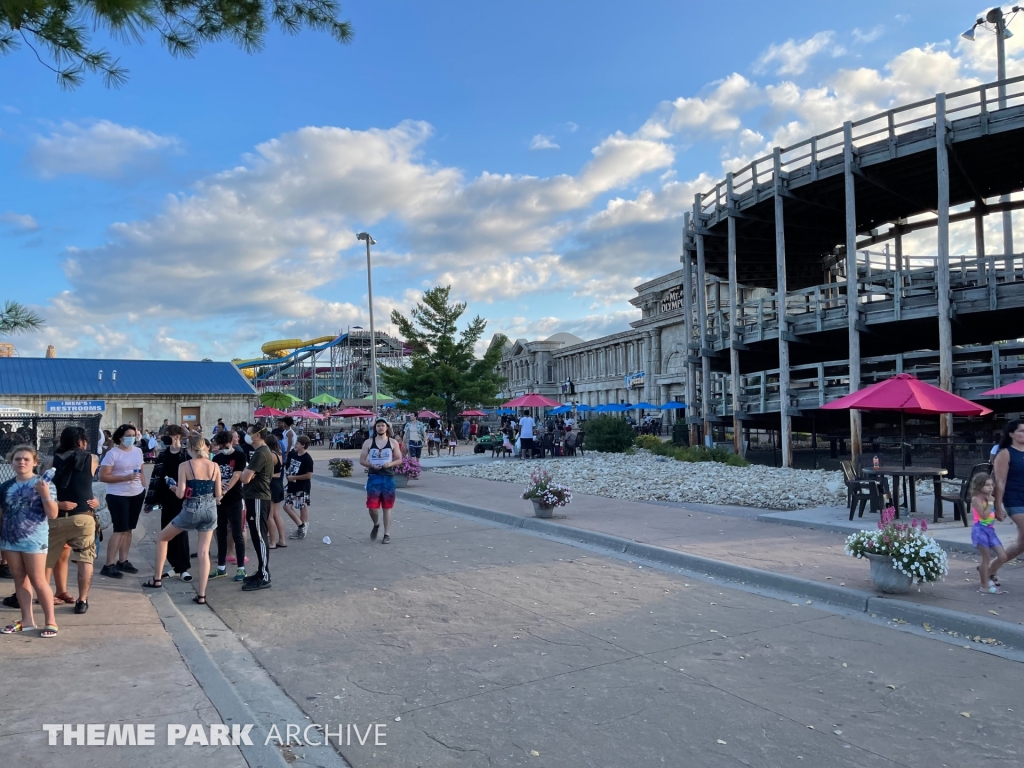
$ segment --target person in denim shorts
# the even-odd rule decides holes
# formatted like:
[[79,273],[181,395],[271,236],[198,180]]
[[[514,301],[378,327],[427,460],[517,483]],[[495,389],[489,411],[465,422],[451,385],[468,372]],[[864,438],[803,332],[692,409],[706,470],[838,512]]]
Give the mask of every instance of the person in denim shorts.
[[376,420],[372,437],[363,443],[359,464],[367,468],[368,476],[366,487],[367,495],[366,505],[373,525],[370,536],[371,540],[375,540],[379,530],[378,509],[383,511],[384,533],[382,544],[390,543],[390,529],[395,496],[394,467],[402,463],[401,445],[391,435],[390,424],[381,418]]
[[210,460],[209,444],[197,431],[188,438],[188,452],[193,458],[179,466],[178,478],[173,487],[176,495],[184,501],[180,512],[159,534],[156,541],[156,565],[153,578],[142,585],[147,588],[162,588],[162,580],[155,576],[161,574],[166,556],[168,543],[183,531],[194,530],[198,532],[197,552],[198,556],[197,593],[193,600],[199,604],[205,604],[207,583],[210,571],[209,548],[217,522],[217,504],[221,503],[222,493],[221,474],[218,466]]

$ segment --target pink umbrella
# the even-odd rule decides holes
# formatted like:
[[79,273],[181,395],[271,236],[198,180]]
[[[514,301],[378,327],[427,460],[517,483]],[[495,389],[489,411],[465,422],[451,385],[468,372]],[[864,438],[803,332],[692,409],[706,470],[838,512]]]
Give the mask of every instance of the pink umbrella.
[[1024,395],[1024,380],[1009,384],[984,392],[979,395],[984,397],[1004,395]]
[[325,418],[325,417],[318,413],[305,409],[298,409],[300,410],[291,411],[287,414],[293,417],[300,418],[314,419],[319,420]]
[[429,410],[424,410],[417,413],[418,418],[423,419],[428,419],[432,418],[436,419],[440,419],[443,417],[441,415]]
[[465,417],[484,417],[488,415],[481,411],[472,409],[461,412],[459,415]]
[[335,412],[334,412],[333,416],[340,417],[363,417],[365,418],[374,416],[374,412],[354,407],[348,407]]
[[253,415],[256,417],[277,417],[286,416],[285,412],[269,407],[262,407],[255,410]]
[[513,399],[503,404],[503,407],[556,407],[562,404],[558,402],[539,394],[528,394]]

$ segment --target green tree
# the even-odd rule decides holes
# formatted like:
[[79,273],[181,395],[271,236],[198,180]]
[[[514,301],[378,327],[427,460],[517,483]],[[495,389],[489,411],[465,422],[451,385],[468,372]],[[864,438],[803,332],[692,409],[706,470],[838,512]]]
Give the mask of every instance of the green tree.
[[42,318],[19,303],[14,301],[6,300],[0,312],[0,335],[11,335],[24,332],[30,332],[38,330],[45,324]]
[[123,85],[127,78],[127,70],[103,48],[93,48],[91,32],[99,29],[119,42],[143,41],[144,34],[155,31],[173,56],[193,57],[203,43],[229,40],[250,54],[262,48],[269,21],[286,32],[295,34],[304,27],[327,32],[342,44],[352,40],[351,23],[336,19],[340,8],[335,0],[154,0],[0,0],[0,56],[25,44],[42,64],[54,72],[61,87],[68,89],[81,85],[87,72],[101,74],[107,87]]
[[486,321],[477,315],[459,335],[457,324],[467,307],[466,303],[449,303],[451,286],[438,286],[427,291],[407,318],[395,310],[390,318],[411,350],[410,365],[406,368],[382,368],[382,377],[386,390],[403,400],[407,400],[411,409],[427,408],[443,414],[448,421],[453,421],[459,412],[468,408],[493,404],[503,382],[496,372],[503,344],[492,344],[482,359],[476,359],[472,350],[486,329]]

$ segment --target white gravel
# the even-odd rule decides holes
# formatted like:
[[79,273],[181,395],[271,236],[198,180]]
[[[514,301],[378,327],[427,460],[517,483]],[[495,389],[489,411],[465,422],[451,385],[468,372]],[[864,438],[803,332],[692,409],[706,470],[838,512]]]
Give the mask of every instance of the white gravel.
[[542,468],[551,473],[554,479],[578,493],[633,500],[648,500],[733,505],[779,510],[789,510],[820,506],[845,506],[846,492],[839,472],[784,469],[761,466],[735,467],[713,462],[689,463],[661,457],[640,449],[635,455],[591,453],[584,457],[525,461],[508,459],[467,466],[432,469],[435,473],[527,484],[532,471]]

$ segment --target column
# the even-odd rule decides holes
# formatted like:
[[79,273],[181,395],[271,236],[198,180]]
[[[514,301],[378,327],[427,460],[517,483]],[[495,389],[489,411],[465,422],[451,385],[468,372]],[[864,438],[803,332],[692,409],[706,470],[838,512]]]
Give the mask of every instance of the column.
[[777,282],[776,304],[778,321],[780,416],[780,435],[782,466],[791,468],[793,464],[792,421],[789,410],[790,367],[789,344],[786,335],[789,327],[786,313],[787,283],[784,219],[784,199],[782,195],[783,186],[781,166],[781,149],[776,147],[774,151],[775,223]]
[[712,424],[710,417],[711,381],[710,359],[708,345],[708,297],[704,241],[702,232],[704,221],[700,211],[701,196],[698,192],[695,199],[694,212],[695,240],[697,259],[697,280],[699,352],[701,359],[701,397],[700,412],[703,419],[703,438],[711,434]]
[[[693,300],[693,254],[690,246],[687,242],[688,231],[690,227],[690,213],[684,213],[686,225],[684,229],[682,261],[684,266],[684,281],[683,285],[684,299],[684,350],[686,357],[685,399],[688,408],[692,408],[696,400],[696,367],[690,360],[692,356],[690,347],[693,342],[694,335]],[[696,445],[699,441],[699,437],[696,423],[690,423],[687,418],[690,445]],[[663,405],[668,402],[667,393],[662,401]]]
[[[860,341],[858,326],[859,314],[857,299],[859,288],[856,258],[856,214],[854,164],[854,158],[852,138],[852,123],[848,121],[844,124],[844,162],[846,237],[847,307],[848,315],[849,392],[853,393],[860,388],[861,378]],[[850,410],[851,456],[855,462],[861,453],[861,413],[856,410]]]
[[739,352],[736,339],[738,311],[737,247],[736,218],[731,210],[734,206],[733,193],[733,175],[730,171],[726,176],[728,216],[728,251],[729,309],[726,327],[730,359],[730,380],[733,417],[734,450],[737,455],[742,455],[742,436],[740,418],[740,375]]
[[[950,316],[949,211],[950,202],[948,149],[946,143],[947,128],[946,119],[946,94],[936,95],[937,197],[938,218],[937,223],[937,256],[936,275],[938,304],[940,388],[952,392],[952,341]],[[941,414],[940,419],[940,437],[950,437],[953,433],[953,414]]]
[[[669,427],[675,420],[674,411],[669,410],[665,410],[661,412],[662,414],[662,425],[665,427]],[[660,385],[660,405],[668,404],[670,395],[668,385]],[[672,435],[672,433],[670,429],[667,434]]]

